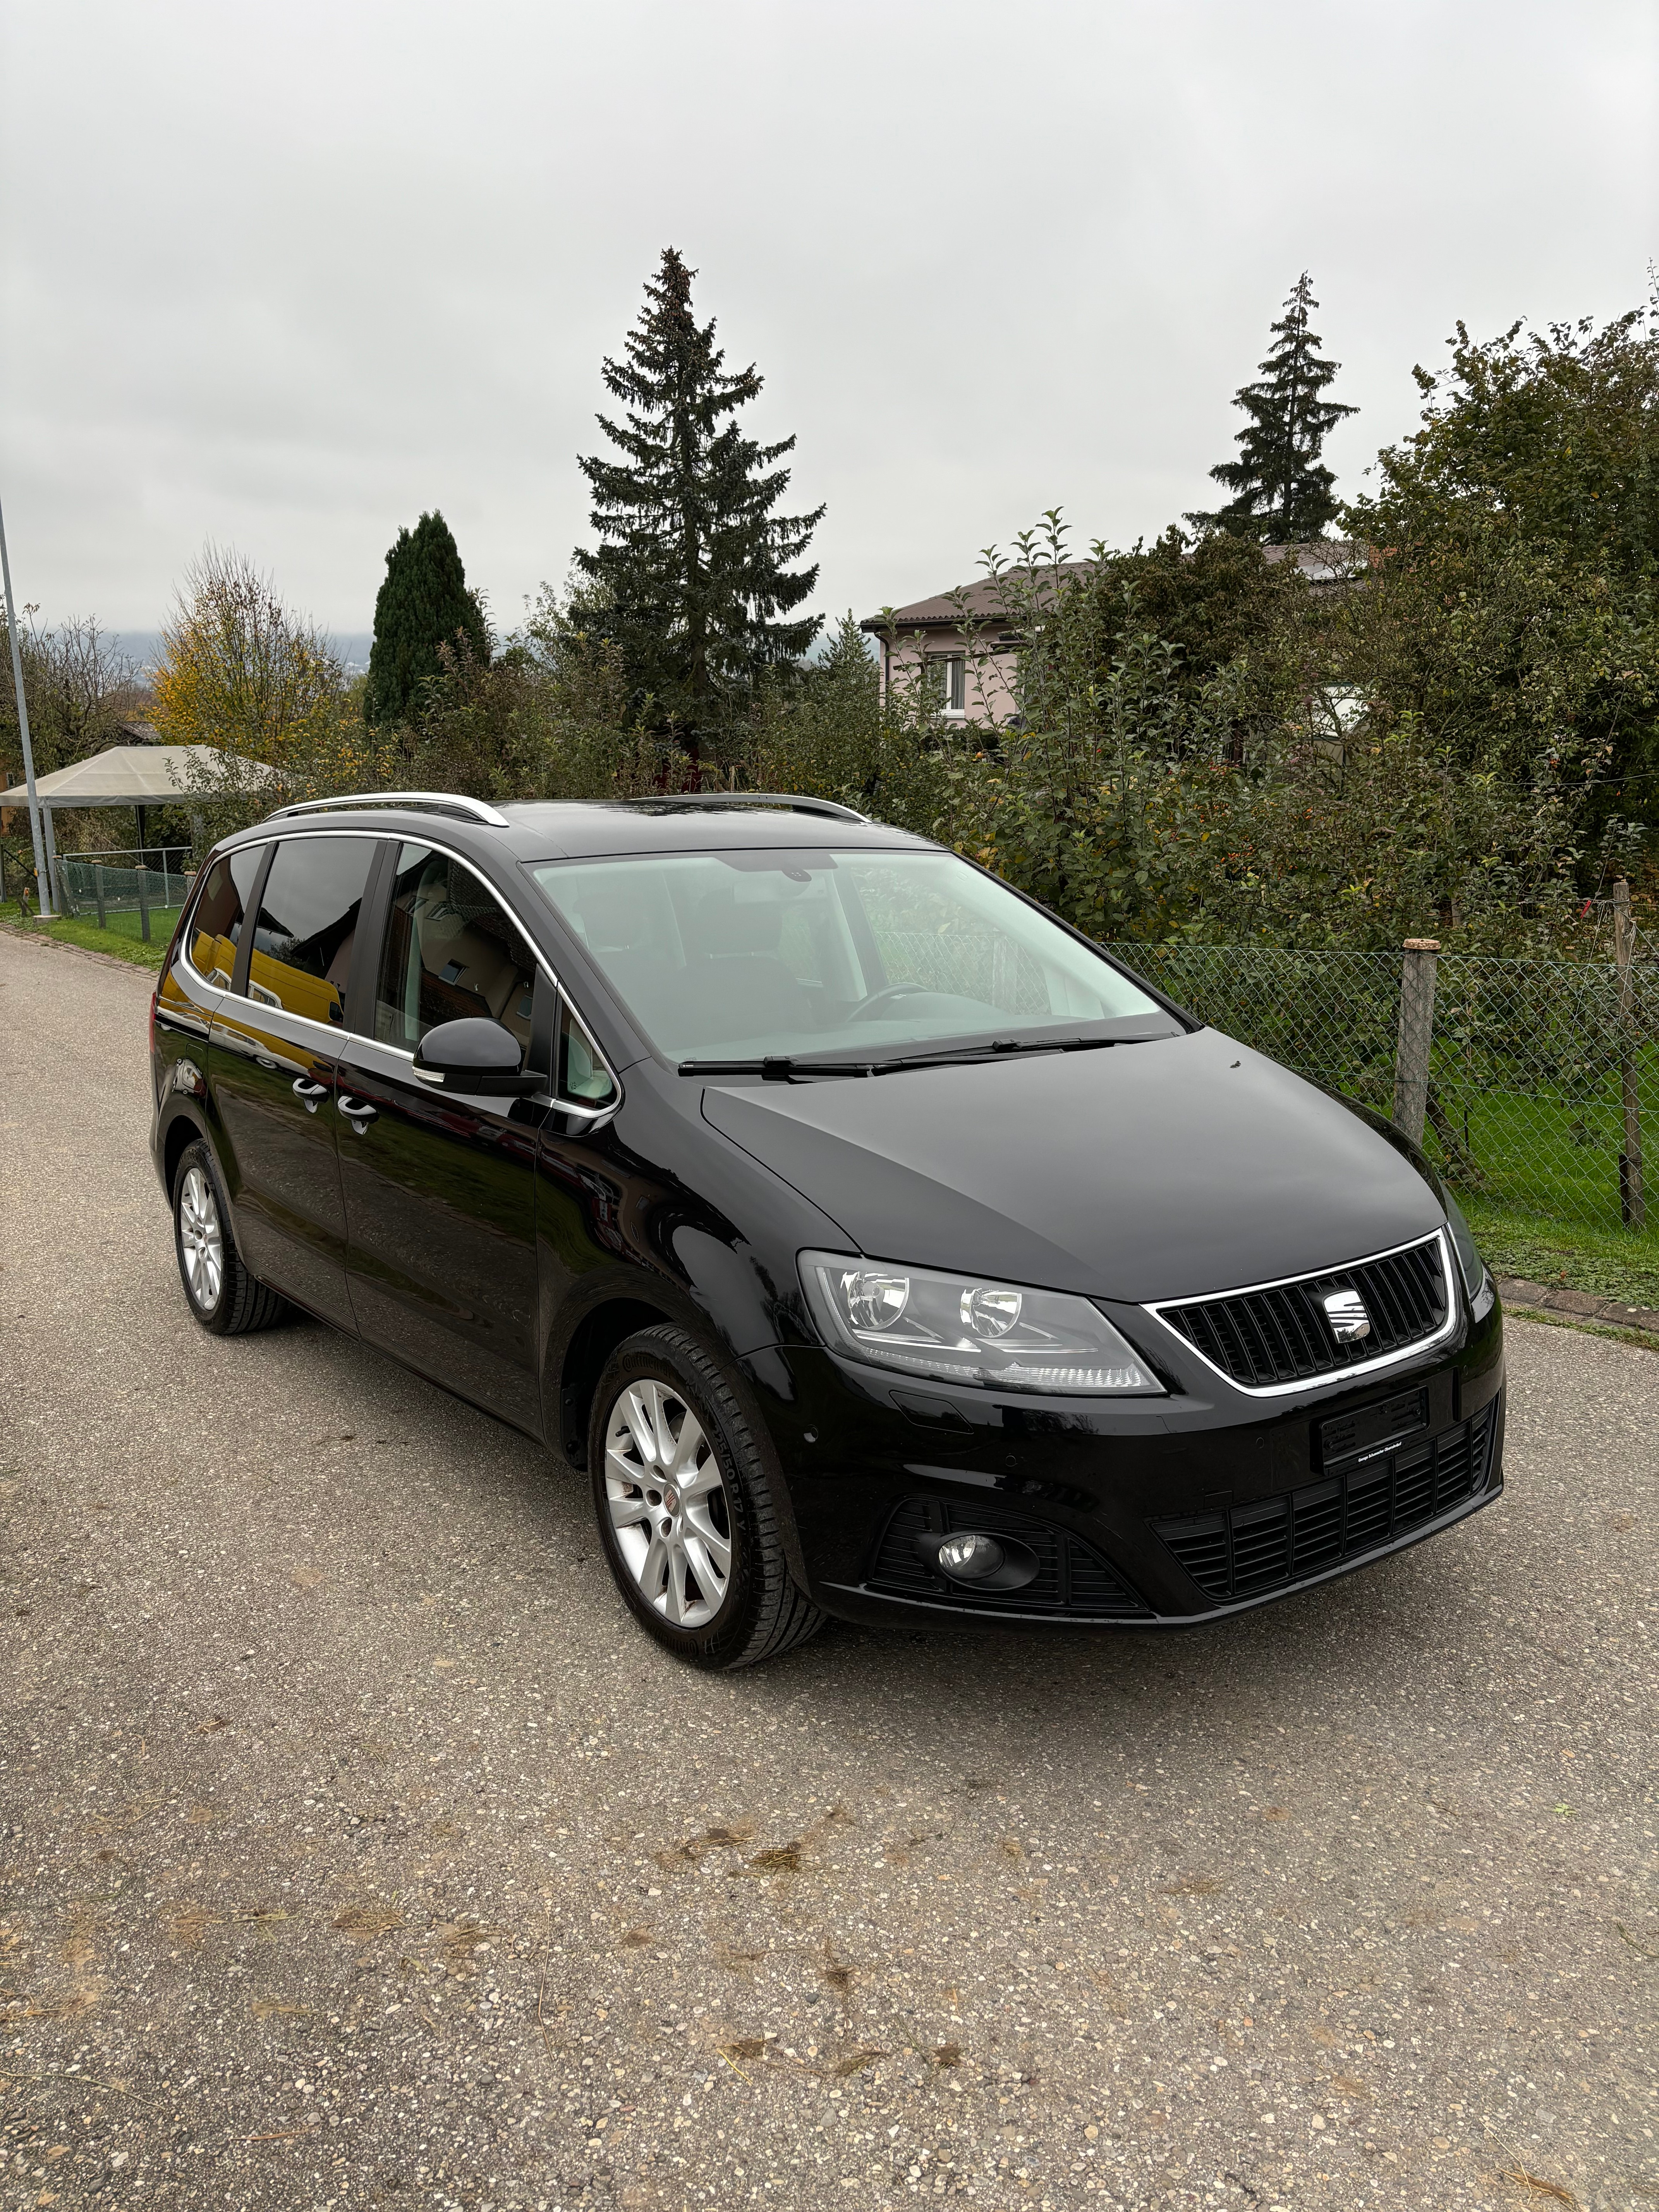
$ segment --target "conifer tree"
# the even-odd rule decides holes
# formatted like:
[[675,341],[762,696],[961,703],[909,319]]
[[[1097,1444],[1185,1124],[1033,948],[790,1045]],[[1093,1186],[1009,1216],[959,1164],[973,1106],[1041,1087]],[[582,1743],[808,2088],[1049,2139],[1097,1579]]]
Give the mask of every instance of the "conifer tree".
[[1234,403],[1249,419],[1237,438],[1240,458],[1212,468],[1211,477],[1235,495],[1218,512],[1187,514],[1187,521],[1275,544],[1306,542],[1321,537],[1338,510],[1332,471],[1319,463],[1324,438],[1339,420],[1358,410],[1322,397],[1341,366],[1319,358],[1323,342],[1310,327],[1310,311],[1318,306],[1305,271],[1285,301],[1285,314],[1271,326],[1276,342],[1261,365],[1261,377],[1237,391]]
[[440,644],[458,649],[463,638],[474,658],[487,663],[490,656],[488,626],[477,595],[467,586],[463,563],[454,539],[440,511],[422,514],[413,532],[403,527],[386,557],[386,574],[377,598],[365,702],[366,718],[375,726],[407,721],[419,704],[424,684],[441,673]]
[[579,463],[591,486],[597,550],[577,550],[576,566],[591,581],[586,619],[605,630],[619,647],[636,708],[648,695],[654,722],[673,726],[694,755],[748,696],[762,670],[796,662],[817,637],[821,617],[787,618],[817,585],[818,566],[797,567],[825,509],[789,517],[775,513],[791,474],[775,465],[794,447],[794,436],[766,446],[744,436],[734,416],[763,389],[756,368],[729,374],[712,319],[699,326],[690,301],[693,272],[671,246],[646,288],[646,302],[625,343],[625,361],[605,360],[604,381],[625,410],[622,421],[597,417],[622,458],[581,457]]

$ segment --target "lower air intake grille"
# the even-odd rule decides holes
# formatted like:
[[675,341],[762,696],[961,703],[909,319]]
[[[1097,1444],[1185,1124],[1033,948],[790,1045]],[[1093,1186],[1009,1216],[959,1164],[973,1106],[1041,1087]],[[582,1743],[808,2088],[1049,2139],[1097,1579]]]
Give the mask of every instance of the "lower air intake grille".
[[1224,1602],[1292,1584],[1382,1547],[1443,1515],[1486,1486],[1494,1408],[1490,1405],[1469,1420],[1435,1437],[1411,1441],[1385,1457],[1356,1464],[1295,1492],[1203,1516],[1154,1522],[1152,1526],[1193,1580],[1212,1599]]
[[[1390,1353],[1435,1335],[1446,1320],[1448,1291],[1442,1241],[1438,1234],[1407,1249],[1291,1283],[1189,1304],[1156,1307],[1161,1318],[1213,1365],[1245,1388],[1260,1388],[1322,1376]],[[1365,1337],[1340,1344],[1325,1309],[1324,1299],[1339,1291],[1358,1292],[1370,1325]]]
[[[917,1497],[905,1500],[893,1511],[880,1537],[868,1587],[884,1593],[978,1610],[1113,1617],[1144,1614],[1147,1610],[1099,1554],[1073,1533],[993,1506],[938,1498]],[[918,1556],[917,1537],[968,1530],[1011,1537],[1031,1549],[1040,1565],[1034,1581],[1013,1592],[978,1591],[948,1579]]]

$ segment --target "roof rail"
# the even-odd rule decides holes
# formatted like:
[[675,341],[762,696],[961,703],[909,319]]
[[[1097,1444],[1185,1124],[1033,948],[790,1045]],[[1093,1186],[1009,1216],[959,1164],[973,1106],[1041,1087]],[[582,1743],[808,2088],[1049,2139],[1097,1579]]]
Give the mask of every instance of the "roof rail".
[[789,794],[744,792],[715,792],[705,793],[683,793],[621,801],[623,805],[640,810],[667,812],[747,808],[777,808],[860,823],[868,822],[868,817],[839,803],[812,797]]
[[495,827],[510,827],[507,817],[489,804],[465,795],[416,791],[390,791],[349,794],[294,804],[274,810],[271,819],[345,806],[412,805],[439,812],[449,812]]

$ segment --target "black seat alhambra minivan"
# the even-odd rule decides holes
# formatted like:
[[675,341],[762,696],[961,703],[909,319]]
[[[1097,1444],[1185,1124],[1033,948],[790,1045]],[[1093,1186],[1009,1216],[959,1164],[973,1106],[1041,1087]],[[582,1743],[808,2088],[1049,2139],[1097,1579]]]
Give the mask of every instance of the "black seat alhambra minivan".
[[1036,905],[953,853],[826,802],[769,796],[506,806],[430,793],[386,793],[283,810],[210,855],[169,952],[153,1009],[154,1146],[191,1313],[220,1334],[264,1328],[295,1304],[552,1446],[587,1476],[610,1567],[635,1617],[672,1651],[706,1667],[753,1663],[842,1618],[1127,1626],[1191,1625],[1336,1576],[1453,1524],[1498,1495],[1504,1422],[1502,1323],[1494,1290],[1453,1200],[1400,1133],[1198,1021]]

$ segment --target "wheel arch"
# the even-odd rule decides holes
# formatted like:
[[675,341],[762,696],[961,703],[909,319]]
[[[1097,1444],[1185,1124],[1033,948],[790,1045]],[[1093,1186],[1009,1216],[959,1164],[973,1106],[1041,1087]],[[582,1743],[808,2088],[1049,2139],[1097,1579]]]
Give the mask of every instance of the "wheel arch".
[[191,1143],[199,1140],[208,1145],[210,1152],[214,1150],[209,1132],[191,1112],[183,1109],[173,1115],[161,1134],[161,1175],[164,1189],[170,1206],[174,1198],[179,1161]]
[[638,1332],[666,1323],[689,1326],[687,1317],[672,1298],[642,1297],[631,1291],[609,1297],[584,1313],[565,1340],[556,1369],[556,1422],[552,1432],[564,1457],[574,1468],[586,1468],[587,1460],[587,1427],[593,1395],[606,1362],[617,1346]]

